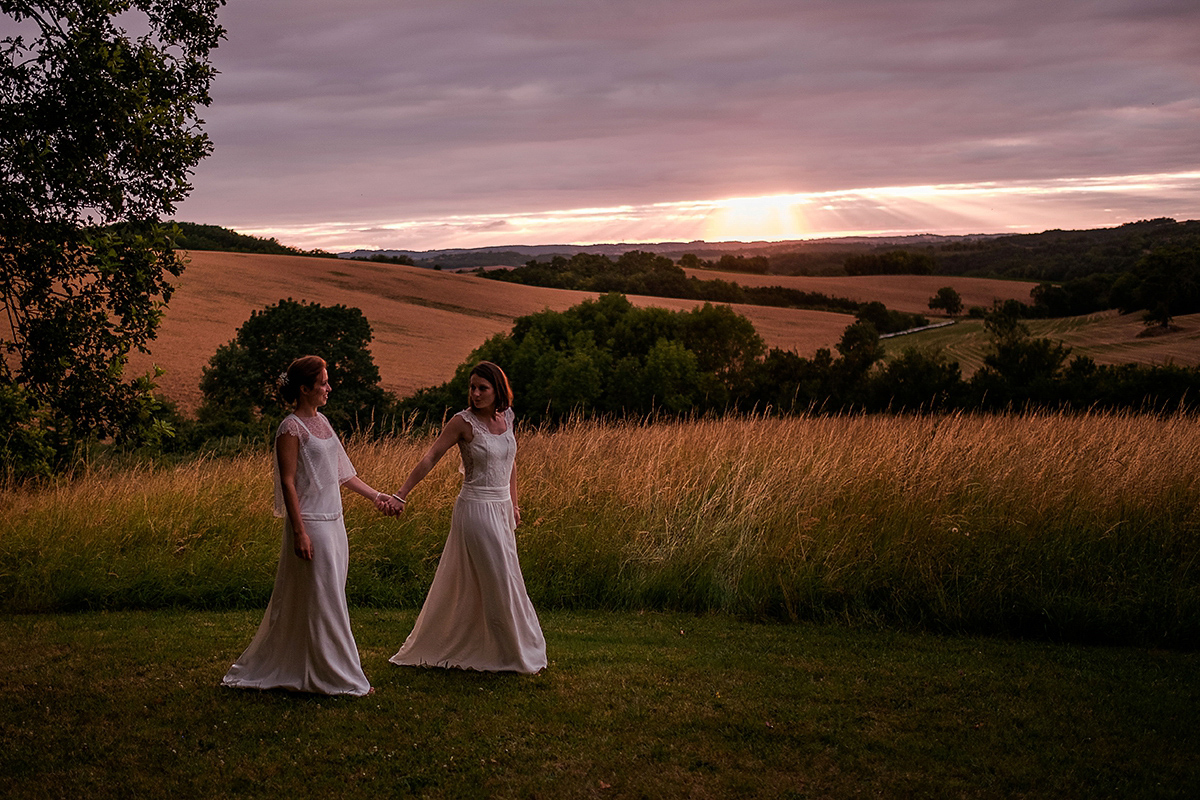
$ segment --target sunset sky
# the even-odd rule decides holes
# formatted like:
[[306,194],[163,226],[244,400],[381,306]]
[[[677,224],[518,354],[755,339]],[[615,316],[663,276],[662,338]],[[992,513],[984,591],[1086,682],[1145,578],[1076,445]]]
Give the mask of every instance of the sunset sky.
[[202,113],[216,151],[196,170],[193,195],[179,208],[177,219],[221,225],[306,248],[419,250],[518,244],[786,239],[857,234],[1015,232],[1108,226],[1150,217],[1200,218],[1200,1],[1186,0],[436,0],[229,0],[220,17],[229,34],[215,55],[214,104]]

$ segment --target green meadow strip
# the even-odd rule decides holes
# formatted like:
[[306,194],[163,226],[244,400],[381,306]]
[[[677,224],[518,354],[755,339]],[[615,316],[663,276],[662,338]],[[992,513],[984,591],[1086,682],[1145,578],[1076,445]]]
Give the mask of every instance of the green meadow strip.
[[[835,622],[938,631],[1191,648],[1200,638],[1200,433],[1193,416],[1082,414],[746,418],[655,424],[580,422],[558,429],[520,431],[519,469],[524,521],[517,535],[525,578],[537,608],[718,611],[753,619]],[[164,467],[97,468],[51,485],[11,486],[0,493],[0,609],[11,612],[152,608],[261,609],[269,596],[280,546],[280,523],[270,513],[270,457],[258,455]],[[387,520],[353,495],[346,499],[351,558],[348,594],[353,607],[416,608],[425,594],[443,544],[459,479],[452,455],[414,493],[403,518]],[[429,443],[428,438],[348,443],[356,467],[374,486],[396,487]]]

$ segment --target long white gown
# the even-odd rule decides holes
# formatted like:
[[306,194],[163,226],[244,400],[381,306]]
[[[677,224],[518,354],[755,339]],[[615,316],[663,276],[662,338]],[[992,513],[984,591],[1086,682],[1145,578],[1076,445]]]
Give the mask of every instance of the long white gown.
[[527,594],[517,554],[513,508],[509,482],[516,454],[512,409],[505,410],[506,432],[494,435],[471,411],[459,412],[471,425],[474,433],[471,443],[461,442],[463,484],[453,510],[450,532],[430,589],[410,635],[390,661],[396,665],[429,666],[499,672],[537,673],[547,665],[545,643],[538,619]]
[[275,515],[286,521],[274,589],[263,619],[250,645],[224,676],[223,685],[237,688],[280,689],[331,695],[366,695],[370,689],[350,627],[345,591],[348,566],[348,541],[343,517],[340,485],[357,474],[324,415],[319,414],[308,420],[290,414],[281,424],[275,436],[290,435],[300,439],[295,482],[300,504],[300,514],[313,546],[313,559],[307,562],[294,554],[293,531],[284,506],[277,457],[275,467]]

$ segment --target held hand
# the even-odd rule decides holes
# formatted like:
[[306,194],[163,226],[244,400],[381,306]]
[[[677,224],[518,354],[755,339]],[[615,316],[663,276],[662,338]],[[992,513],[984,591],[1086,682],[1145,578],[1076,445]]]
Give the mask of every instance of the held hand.
[[389,501],[388,497],[381,493],[377,493],[374,502],[376,509],[381,513],[387,516],[394,516],[395,513]]
[[388,504],[392,511],[392,516],[399,516],[405,510],[405,503],[393,496],[389,496],[388,500]]
[[310,537],[304,532],[299,532],[294,534],[294,551],[296,556],[306,561],[311,561],[313,557],[313,549]]

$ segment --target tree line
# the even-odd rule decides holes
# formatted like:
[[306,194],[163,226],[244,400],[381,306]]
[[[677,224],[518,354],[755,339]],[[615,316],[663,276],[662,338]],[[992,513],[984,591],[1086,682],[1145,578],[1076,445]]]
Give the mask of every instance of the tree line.
[[[845,298],[779,286],[747,287],[734,282],[717,279],[703,280],[687,275],[683,267],[692,262],[685,256],[678,265],[668,257],[632,249],[614,260],[602,254],[579,253],[571,257],[557,256],[546,262],[531,260],[524,267],[483,271],[476,273],[490,279],[529,285],[603,293],[614,292],[623,294],[687,299],[710,303],[734,303],[828,311],[852,314],[866,313],[881,332],[896,332],[927,324],[927,319],[921,315],[884,309],[880,303],[863,303]],[[736,261],[738,257],[729,256],[729,261]]]
[[834,349],[822,348],[810,357],[775,348],[767,349],[750,322],[727,307],[707,305],[687,313],[635,308],[622,295],[610,294],[560,313],[548,311],[518,319],[510,333],[493,337],[461,364],[453,380],[400,401],[402,411],[432,422],[462,403],[470,364],[481,358],[503,363],[521,392],[522,416],[533,422],[558,422],[578,415],[633,416],[711,413],[802,413],[1000,411],[1039,408],[1081,410],[1094,408],[1148,410],[1196,408],[1200,401],[1200,368],[1168,366],[1099,365],[1087,356],[1071,357],[1070,349],[1048,339],[1032,337],[1018,315],[1000,306],[985,321],[991,340],[982,368],[968,378],[942,352],[910,348],[887,360],[873,323],[862,319],[848,326]]
[[332,258],[338,258],[335,254],[322,250],[305,250],[281,244],[275,237],[266,238],[243,234],[218,226],[179,221],[172,223],[168,230],[177,249],[185,250],[213,251],[281,255],[293,255]]

